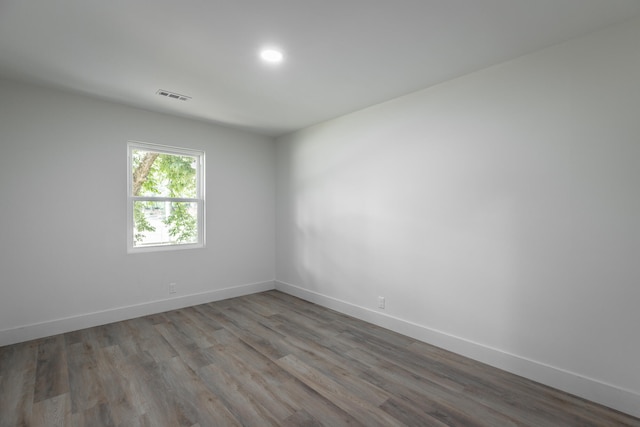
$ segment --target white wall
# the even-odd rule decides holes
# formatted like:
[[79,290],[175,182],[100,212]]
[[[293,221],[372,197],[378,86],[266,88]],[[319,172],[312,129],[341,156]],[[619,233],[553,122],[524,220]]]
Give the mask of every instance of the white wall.
[[[284,137],[278,141],[276,287],[473,357],[640,416],[640,170],[640,21],[637,20],[412,94]],[[386,297],[386,310],[376,309],[378,295]]]
[[[274,143],[272,139],[223,127],[122,106],[78,95],[0,80],[0,298],[0,345],[87,326],[273,287],[274,269]],[[206,151],[207,248],[157,253],[127,254],[126,235],[126,142],[134,140],[193,148]],[[168,297],[168,282],[177,282],[177,294]]]

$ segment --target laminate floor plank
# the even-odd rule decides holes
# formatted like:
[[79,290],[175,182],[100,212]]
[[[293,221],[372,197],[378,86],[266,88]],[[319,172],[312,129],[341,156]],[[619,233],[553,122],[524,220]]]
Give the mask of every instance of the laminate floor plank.
[[167,367],[161,363],[157,363],[153,358],[145,358],[136,356],[132,362],[131,374],[138,376],[136,387],[144,406],[144,412],[153,426],[165,427],[191,427],[197,422],[196,413],[191,402],[187,401],[185,406],[185,396],[180,396],[171,383],[171,373],[167,371]]
[[263,317],[270,317],[280,313],[280,309],[273,303],[273,299],[269,298],[265,298],[263,293],[256,294],[251,294],[244,297],[242,301],[244,301],[251,306],[253,311]]
[[320,329],[336,334],[352,328],[341,321],[348,321],[352,318],[336,311],[308,303],[295,297],[279,292],[266,292],[261,294],[265,299],[279,309],[277,314],[296,315],[301,316],[310,320]]
[[313,389],[295,377],[294,379],[283,384],[282,389],[290,400],[292,405],[298,408],[298,412],[303,411],[307,412],[310,416],[320,424],[327,427],[348,426],[355,426],[368,427],[360,422],[350,413],[342,409],[321,395],[317,390]]
[[115,427],[116,425],[112,417],[111,408],[106,402],[100,402],[95,405],[81,412],[76,412],[71,415],[71,425],[76,426]]
[[357,374],[366,368],[354,359],[348,359],[313,341],[301,340],[294,337],[288,337],[289,341],[301,351],[294,353],[301,361],[327,378],[337,382],[351,394],[358,396],[368,402],[375,404],[376,406],[380,405],[393,396],[384,389],[362,379]]
[[214,365],[232,373],[245,382],[253,386],[258,386],[271,391],[276,390],[284,383],[292,379],[291,375],[282,369],[274,362],[240,340],[213,348],[215,352],[211,360],[215,360]]
[[322,425],[318,421],[305,411],[301,410],[293,414],[289,417],[284,420],[281,424],[282,427],[321,427]]
[[623,419],[619,418],[619,413],[615,411],[602,411],[603,407],[599,405],[593,405],[581,399],[540,384],[525,379],[467,358],[422,343],[416,342],[410,346],[410,350],[421,349],[417,354],[423,357],[427,353],[438,367],[435,371],[450,371],[449,375],[453,375],[464,384],[464,393],[475,400],[499,407],[504,411],[516,414],[529,413],[528,420],[542,425],[562,422],[568,425],[592,426],[596,425],[591,420],[610,419],[610,425],[625,425]]
[[34,403],[32,410],[31,425],[33,427],[61,427],[70,426],[72,422],[71,402],[69,393],[65,393]]
[[105,381],[105,388],[110,388],[107,384],[112,383],[113,387],[107,392],[107,397],[111,405],[115,408],[114,417],[117,424],[122,424],[129,420],[143,415],[146,409],[146,402],[142,396],[141,390],[145,384],[141,384],[141,378],[138,372],[137,367],[133,362],[135,358],[129,359],[125,357],[121,349],[118,345],[102,348],[99,357],[99,369],[103,378],[107,375],[111,375],[111,379]]
[[276,360],[290,353],[291,349],[284,339],[284,336],[258,323],[249,321],[245,318],[238,309],[228,308],[223,311],[219,311],[216,315],[225,328],[244,342],[254,349],[272,360]]
[[[430,416],[439,419],[445,419],[453,425],[465,425],[510,426],[527,425],[495,409],[467,398],[463,393],[434,381],[418,375],[404,368],[383,360],[379,362],[372,362],[372,369],[361,375],[363,379],[388,391],[393,395],[402,397],[419,408],[421,404]],[[352,353],[361,360],[365,360],[373,358],[369,353],[355,349]]]
[[277,291],[269,291],[137,318],[0,348],[0,427],[38,426],[193,427],[230,426],[352,426],[577,427],[640,427],[640,420],[613,410],[371,324]]
[[89,329],[83,331],[92,335],[92,339],[96,346],[100,348],[114,346],[117,342],[117,335],[119,332],[118,328],[117,323],[108,324],[99,326]]
[[317,370],[301,361],[293,355],[288,355],[278,360],[278,365],[337,406],[347,412],[363,424],[369,426],[399,426],[404,425],[398,420],[393,418],[379,408],[375,403],[371,403],[367,401],[360,396],[350,393],[346,387],[338,382],[318,372]]
[[38,351],[36,375],[36,384],[34,392],[34,403],[44,400],[66,393],[68,393],[69,389],[65,345],[63,336],[59,335],[42,340],[38,346]]
[[97,359],[95,353],[95,349],[91,342],[82,342],[66,346],[66,350],[68,363],[69,383],[70,393],[73,413],[78,413],[86,411],[101,402],[106,401],[102,382],[97,367]]
[[206,348],[214,344],[209,338],[210,333],[217,329],[209,327],[207,325],[200,322],[196,323],[187,313],[195,310],[184,309],[168,312],[165,317],[173,324],[175,328],[179,329],[182,334],[187,337],[200,348]]
[[305,410],[314,417],[319,424],[328,426],[359,425],[351,416],[312,390],[286,371],[282,369],[272,360],[238,338],[225,336],[224,343],[217,347],[212,355],[213,365],[231,374],[238,382],[239,389],[270,410],[283,423],[291,414]]
[[191,369],[196,370],[210,363],[206,356],[205,351],[189,338],[185,336],[183,332],[170,322],[165,324],[156,324],[155,327],[158,331],[173,348],[181,359],[185,361]]
[[278,426],[280,422],[276,414],[265,408],[255,397],[244,390],[241,384],[241,377],[236,376],[224,369],[217,366],[209,365],[199,370],[198,374],[205,383],[207,388],[220,398],[225,407],[229,410],[242,426]]
[[[471,427],[475,425],[473,420],[468,419],[456,422],[449,419],[447,421],[447,414],[430,413],[432,406],[428,404],[424,406],[420,405],[416,405],[412,402],[407,401],[400,397],[394,397],[384,402],[380,407],[381,409],[408,426],[442,427],[446,427],[452,425],[463,425]],[[445,418],[440,421],[439,417]]]
[[223,333],[217,330],[216,335],[220,343],[207,351],[213,365],[204,369],[214,367],[222,372],[230,374],[236,382],[234,387],[245,396],[263,407],[268,407],[273,415],[282,422],[283,418],[300,409],[302,405],[318,416],[330,420],[330,425],[334,426],[354,424],[351,417],[320,397],[275,364],[269,356],[273,353],[268,346],[265,353],[260,352],[261,346],[257,345],[252,346],[240,338],[230,333]]
[[200,377],[177,357],[162,363],[158,373],[162,378],[168,389],[172,391],[173,399],[184,412],[190,422],[186,425],[193,425],[197,423],[206,426],[241,426],[240,422],[235,416],[231,408],[225,405],[222,396],[212,393]]
[[208,333],[212,331],[221,330],[225,328],[214,319],[206,315],[199,311],[194,307],[189,307],[188,309],[184,309],[183,312],[186,316],[190,318],[194,325],[200,329]]
[[35,395],[37,351],[40,340],[14,345],[2,350],[0,370],[2,373],[0,383],[0,427],[29,426],[32,417],[33,401]]
[[157,362],[161,362],[177,356],[177,352],[157,330],[152,322],[143,317],[126,321],[129,331],[132,333],[133,339],[129,341],[132,346],[132,351],[138,353],[142,352],[148,354]]
[[96,352],[97,365],[96,369],[102,385],[104,393],[104,398],[101,403],[107,403],[110,410],[111,417],[116,425],[126,420],[141,414],[139,403],[129,392],[128,385],[128,379],[124,377],[118,365],[118,355],[114,353],[120,349],[116,346],[112,346],[99,349]]

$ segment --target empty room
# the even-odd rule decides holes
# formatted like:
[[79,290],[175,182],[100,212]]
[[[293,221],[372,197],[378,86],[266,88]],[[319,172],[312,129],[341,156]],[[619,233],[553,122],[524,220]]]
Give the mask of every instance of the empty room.
[[237,0],[0,0],[0,426],[487,426],[640,426],[640,2],[636,0]]

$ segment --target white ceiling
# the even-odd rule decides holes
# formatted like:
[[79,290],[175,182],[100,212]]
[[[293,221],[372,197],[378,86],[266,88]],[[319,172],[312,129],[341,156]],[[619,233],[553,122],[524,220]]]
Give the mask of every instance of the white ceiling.
[[[270,135],[280,135],[447,80],[575,37],[640,14],[640,0],[0,0],[0,76],[77,91],[144,108],[231,125]],[[285,51],[286,61],[278,66],[267,66],[258,59],[258,50],[265,45],[279,46]],[[159,88],[193,97],[189,102],[178,101],[155,95]]]

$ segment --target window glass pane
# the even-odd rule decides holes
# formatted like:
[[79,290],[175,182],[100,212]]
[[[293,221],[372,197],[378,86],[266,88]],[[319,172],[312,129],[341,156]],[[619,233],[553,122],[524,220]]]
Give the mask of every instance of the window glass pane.
[[197,198],[196,182],[197,176],[197,157],[161,153],[133,148],[131,162],[132,186],[131,191],[133,196],[140,196],[186,198]]
[[141,247],[155,245],[193,244],[198,242],[197,214],[198,202],[166,202],[134,201],[133,211],[134,217],[134,247]]

